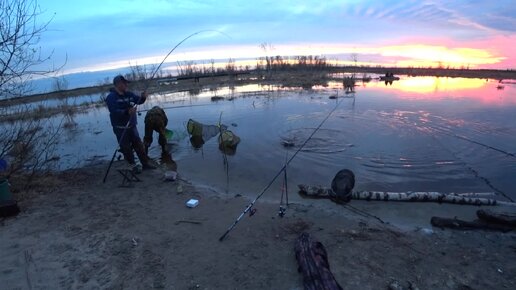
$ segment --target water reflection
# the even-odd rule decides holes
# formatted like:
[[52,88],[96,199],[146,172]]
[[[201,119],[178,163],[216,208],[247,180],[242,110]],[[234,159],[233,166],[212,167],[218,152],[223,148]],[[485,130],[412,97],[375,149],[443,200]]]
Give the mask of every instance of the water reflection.
[[401,90],[407,92],[414,92],[422,94],[442,91],[444,92],[479,89],[485,85],[486,81],[482,79],[460,78],[450,78],[428,77],[412,77],[410,78],[404,78],[398,82],[397,87]]
[[417,100],[431,100],[435,101],[442,100],[454,100],[467,99],[488,104],[516,104],[516,99],[512,95],[503,90],[498,89],[499,83],[497,80],[474,79],[466,78],[431,77],[405,77],[397,81],[387,85],[382,82],[371,83],[368,87],[384,91],[392,95],[393,90],[401,92],[396,94],[397,98]]
[[[498,81],[472,80],[420,77],[415,78],[403,77],[387,87],[378,78],[356,89],[356,98],[339,98],[339,107],[289,165],[289,182],[292,189],[297,183],[318,184],[329,184],[336,172],[344,167],[352,169],[357,175],[357,190],[386,190],[395,191],[414,190],[457,191],[490,191],[511,192],[515,186],[516,164],[510,154],[516,154],[516,112],[515,85],[506,83],[503,90],[497,90]],[[151,97],[141,108],[145,109],[158,105],[165,109],[170,123],[178,126],[173,130],[184,131],[190,118],[202,124],[202,133],[178,140],[174,145],[173,156],[160,156],[157,150],[149,153],[160,157],[162,164],[180,165],[181,174],[195,182],[221,189],[229,187],[230,192],[244,192],[252,194],[262,189],[273,173],[283,166],[286,152],[296,151],[334,107],[336,103],[328,97],[345,90],[342,79],[305,90],[267,86],[226,87],[215,91],[202,91],[200,96],[194,97],[185,92],[167,93]],[[117,145],[111,131],[98,128],[110,128],[108,109],[100,108],[73,115],[73,120],[77,125],[74,134],[62,134],[59,149],[61,168],[82,165],[93,156],[103,156],[107,160]],[[238,153],[223,149],[231,163],[231,170],[221,170],[220,142],[213,142],[221,129],[216,125],[222,113],[226,124],[238,124],[237,134],[243,141],[238,144]],[[226,99],[218,102],[209,101],[215,94]],[[229,175],[232,183],[228,186]],[[203,151],[199,155],[196,148]]]
[[22,103],[8,106],[9,111],[14,112],[22,110],[25,111],[30,111],[45,110],[51,108],[70,109],[71,107],[82,106],[88,106],[93,104],[97,104],[102,101],[102,94],[90,94],[90,95],[67,97],[65,96],[57,98],[45,99],[40,100],[26,103]]

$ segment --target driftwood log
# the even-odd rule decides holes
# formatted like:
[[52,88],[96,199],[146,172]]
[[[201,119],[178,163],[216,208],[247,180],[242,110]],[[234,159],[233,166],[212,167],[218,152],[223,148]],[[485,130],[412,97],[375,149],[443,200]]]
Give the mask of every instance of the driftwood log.
[[321,289],[336,290],[341,290],[342,288],[335,279],[330,270],[327,253],[324,247],[320,242],[313,240],[308,233],[302,233],[297,240],[295,246],[295,254],[299,266],[298,271],[302,273],[304,289],[309,290],[317,290]]
[[492,211],[488,210],[478,210],[476,213],[478,218],[486,222],[510,226],[516,228],[516,215],[514,214],[502,213],[496,213]]
[[515,229],[514,228],[506,225],[488,223],[476,220],[477,221],[465,221],[457,219],[446,218],[438,217],[431,217],[431,224],[436,227],[445,228],[457,229],[462,230],[475,230],[479,229],[484,230],[498,231],[507,232]]
[[[401,201],[424,202],[450,203],[457,204],[480,205],[507,205],[516,206],[516,203],[500,201],[493,199],[479,197],[475,197],[476,193],[464,193],[460,194],[454,193],[426,192],[391,192],[369,191],[358,191],[356,192],[352,192],[351,199],[356,200],[365,200],[370,201],[374,200],[379,201]],[[299,186],[299,193],[302,197],[313,198],[326,198],[334,200],[337,196],[335,192],[330,188],[322,186],[315,186],[300,184]],[[486,193],[480,193],[480,195],[486,195]]]

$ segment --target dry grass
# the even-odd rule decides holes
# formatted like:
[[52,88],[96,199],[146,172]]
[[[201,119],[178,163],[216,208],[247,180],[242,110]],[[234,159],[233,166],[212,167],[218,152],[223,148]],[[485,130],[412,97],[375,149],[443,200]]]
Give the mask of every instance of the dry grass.
[[[86,170],[65,170],[67,171],[55,172],[48,172],[31,176],[24,174],[18,174],[11,176],[9,180],[10,185],[10,190],[14,195],[16,200],[20,202],[32,200],[37,196],[50,193],[62,188],[73,185],[78,186],[82,185],[86,186],[91,183],[92,178],[98,178]],[[30,184],[26,180],[30,178]]]

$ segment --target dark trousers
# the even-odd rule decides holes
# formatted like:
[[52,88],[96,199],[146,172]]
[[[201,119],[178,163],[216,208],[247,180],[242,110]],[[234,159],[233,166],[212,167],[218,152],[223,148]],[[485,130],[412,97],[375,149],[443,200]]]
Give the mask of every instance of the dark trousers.
[[153,139],[153,131],[157,132],[159,136],[157,141],[162,148],[162,152],[165,153],[166,151],[167,140],[165,134],[166,127],[168,122],[168,120],[160,115],[155,114],[153,115],[147,115],[145,119],[145,127],[144,144],[147,151],[152,143]]
[[124,156],[124,159],[130,164],[135,164],[135,160],[133,150],[137,155],[139,159],[142,164],[148,164],[148,158],[144,151],[144,147],[139,135],[136,125],[126,129],[122,128],[113,127],[113,130],[117,138],[120,148],[120,150]]

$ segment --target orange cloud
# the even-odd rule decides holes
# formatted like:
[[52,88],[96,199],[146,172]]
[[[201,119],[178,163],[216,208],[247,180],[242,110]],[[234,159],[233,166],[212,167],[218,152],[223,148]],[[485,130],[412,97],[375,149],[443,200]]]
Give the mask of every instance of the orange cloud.
[[406,59],[395,62],[399,66],[445,66],[455,67],[468,66],[475,67],[480,65],[501,63],[506,57],[495,56],[485,49],[471,48],[451,48],[444,46],[436,46],[416,44],[417,45],[404,45],[381,47],[380,50],[383,57],[402,57]]
[[[494,36],[483,40],[465,41],[461,42],[443,38],[423,38],[425,37],[399,39],[387,44],[382,42],[375,45],[332,43],[305,43],[281,44],[273,45],[272,49],[265,51],[256,45],[211,46],[205,47],[193,47],[178,50],[168,58],[167,62],[178,62],[190,60],[208,60],[212,59],[226,61],[230,58],[235,59],[243,58],[254,59],[265,56],[287,56],[310,55],[327,56],[328,62],[332,64],[361,65],[378,66],[376,65],[406,67],[448,67],[459,68],[463,67],[476,68],[490,68],[499,69],[516,68],[516,40],[516,36]],[[142,56],[131,59],[116,60],[109,63],[100,63],[87,67],[77,68],[66,73],[81,71],[93,71],[114,68],[126,67],[130,64],[136,64],[141,65],[159,63],[165,55],[155,55],[151,56]],[[351,54],[356,54],[358,60],[356,63],[350,59]],[[245,64],[256,65],[255,60]],[[340,59],[335,59],[336,55]]]

